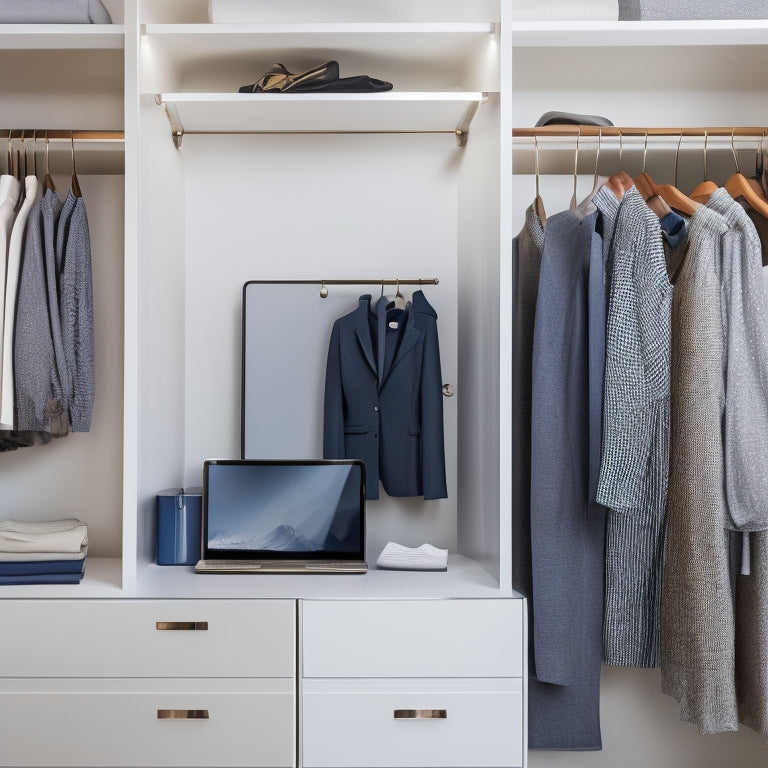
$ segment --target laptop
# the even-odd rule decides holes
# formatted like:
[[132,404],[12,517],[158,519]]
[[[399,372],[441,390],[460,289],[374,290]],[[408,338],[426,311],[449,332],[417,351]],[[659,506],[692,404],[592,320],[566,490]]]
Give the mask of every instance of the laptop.
[[365,466],[361,460],[206,460],[203,467],[202,528],[202,558],[194,568],[199,573],[365,573]]

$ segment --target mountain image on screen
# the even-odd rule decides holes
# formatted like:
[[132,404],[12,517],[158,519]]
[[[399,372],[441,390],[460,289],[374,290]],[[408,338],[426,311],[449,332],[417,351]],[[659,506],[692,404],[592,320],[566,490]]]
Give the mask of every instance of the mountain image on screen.
[[290,525],[283,524],[277,527],[263,537],[248,539],[244,539],[236,536],[227,531],[217,532],[210,541],[208,546],[212,549],[231,550],[265,551],[313,551],[319,548],[302,536]]

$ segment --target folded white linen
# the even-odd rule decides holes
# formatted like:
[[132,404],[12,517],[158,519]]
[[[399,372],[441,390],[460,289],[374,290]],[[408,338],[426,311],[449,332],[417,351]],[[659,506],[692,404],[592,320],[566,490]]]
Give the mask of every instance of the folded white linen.
[[87,555],[87,545],[84,545],[79,552],[75,553],[71,552],[0,552],[0,562],[31,562],[42,561],[65,560],[83,560]]
[[407,547],[393,542],[388,542],[377,559],[377,567],[383,569],[406,570],[428,570],[443,571],[447,570],[448,558],[448,549],[440,549],[426,543],[416,548]]
[[619,15],[619,4],[617,0],[555,0],[512,0],[512,19],[518,21],[588,20],[617,20]]
[[86,523],[74,518],[61,520],[33,522],[16,521],[12,520],[0,521],[0,552],[11,553],[65,553],[80,554],[88,542]]

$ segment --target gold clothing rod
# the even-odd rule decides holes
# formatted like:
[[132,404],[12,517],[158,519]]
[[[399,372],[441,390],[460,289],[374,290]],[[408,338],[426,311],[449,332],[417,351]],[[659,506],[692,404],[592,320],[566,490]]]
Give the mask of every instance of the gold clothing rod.
[[5,139],[16,141],[33,142],[44,143],[48,140],[50,142],[69,142],[73,140],[77,142],[125,142],[125,136],[124,131],[75,130],[49,129],[0,129],[0,140]]

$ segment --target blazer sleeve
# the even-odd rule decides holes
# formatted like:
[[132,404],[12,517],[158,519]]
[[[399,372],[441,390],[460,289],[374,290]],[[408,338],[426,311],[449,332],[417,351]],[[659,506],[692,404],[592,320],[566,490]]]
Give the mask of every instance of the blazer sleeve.
[[339,324],[337,320],[333,326],[328,351],[326,373],[324,401],[323,457],[327,459],[336,459],[345,458],[343,399],[343,394],[341,370],[341,356]]
[[425,335],[421,393],[422,425],[422,464],[423,494],[425,499],[434,499],[447,498],[446,474],[445,469],[442,379],[437,328],[435,322],[430,322]]

